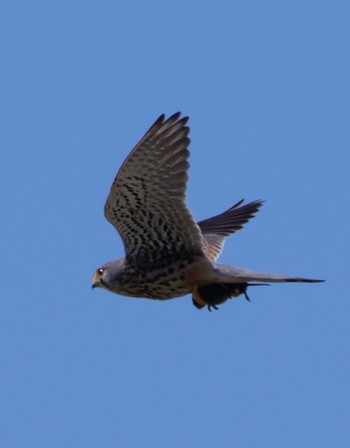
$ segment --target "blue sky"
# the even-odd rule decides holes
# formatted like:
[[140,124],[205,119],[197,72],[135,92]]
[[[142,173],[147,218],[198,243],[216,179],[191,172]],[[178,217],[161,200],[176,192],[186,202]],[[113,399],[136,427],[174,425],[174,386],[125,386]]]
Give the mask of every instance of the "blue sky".
[[[2,279],[1,297],[0,442],[2,447],[219,447],[342,447],[349,446],[350,363],[349,358],[349,221],[350,3],[342,1],[155,1],[49,1],[11,1],[1,6],[0,22],[1,100],[0,104]],[[122,242],[103,216],[103,206],[114,176],[127,154],[160,113],[171,114],[179,110],[191,117],[191,165],[188,201],[198,221],[223,211],[242,198],[267,200],[258,216],[226,244],[222,262],[252,269],[328,279],[324,285],[279,285],[251,290],[252,304],[242,298],[226,303],[215,314],[193,308],[190,297],[164,302],[126,298],[90,288],[93,271],[102,263],[123,256]]]

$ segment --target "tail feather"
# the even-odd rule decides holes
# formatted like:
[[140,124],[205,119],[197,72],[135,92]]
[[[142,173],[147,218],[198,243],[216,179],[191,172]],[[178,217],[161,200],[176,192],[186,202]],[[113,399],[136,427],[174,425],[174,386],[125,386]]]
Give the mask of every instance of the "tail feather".
[[292,282],[295,283],[317,283],[325,281],[323,280],[298,277],[292,277],[283,275],[264,273],[232,267],[227,265],[223,265],[218,263],[213,263],[213,273],[212,282],[199,284],[194,287],[192,299],[194,305],[200,309],[207,306],[210,312],[212,308],[217,309],[217,306],[223,303],[230,298],[237,297],[243,294],[248,301],[250,301],[247,291],[248,286],[263,286],[272,283]]
[[316,283],[323,282],[326,280],[317,279],[313,279],[301,277],[294,277],[276,274],[265,273],[249,270],[231,267],[231,266],[215,263],[215,273],[218,274],[218,280],[223,281],[229,283],[242,283],[254,281],[268,283],[281,283],[285,282],[304,283]]

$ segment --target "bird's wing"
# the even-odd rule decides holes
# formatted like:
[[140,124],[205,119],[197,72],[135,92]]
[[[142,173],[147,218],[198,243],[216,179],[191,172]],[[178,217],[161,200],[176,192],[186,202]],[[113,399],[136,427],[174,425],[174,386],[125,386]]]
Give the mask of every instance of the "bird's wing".
[[221,214],[215,216],[206,220],[198,222],[204,238],[204,251],[207,257],[214,261],[218,258],[223,249],[226,237],[240,230],[259,210],[263,203],[264,202],[259,200],[243,205],[242,204],[244,200],[241,200],[229,209]]
[[123,240],[127,259],[137,265],[157,266],[168,264],[175,260],[188,259],[196,255],[203,256],[203,240],[201,232],[185,202],[189,163],[189,128],[186,124],[189,117],[180,118],[180,113],[176,113],[166,120],[164,115],[160,116],[133,150],[122,165],[113,184],[104,209],[107,220],[117,229]]

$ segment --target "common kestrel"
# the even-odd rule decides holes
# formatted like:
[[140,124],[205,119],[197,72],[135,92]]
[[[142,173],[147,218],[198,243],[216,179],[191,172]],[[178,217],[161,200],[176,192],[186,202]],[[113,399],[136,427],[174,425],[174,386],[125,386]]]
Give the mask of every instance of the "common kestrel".
[[194,306],[198,308],[208,306],[209,310],[231,298],[242,294],[249,300],[247,293],[248,286],[273,282],[304,282],[313,283],[323,281],[311,279],[263,273],[228,266],[215,262],[223,248],[225,238],[239,230],[252,218],[262,205],[262,201],[256,201],[243,205],[243,199],[220,215],[197,223],[185,202],[188,177],[189,159],[189,136],[188,117],[180,118],[181,113],[176,113],[166,120],[164,114],[159,117],[132,151],[124,162],[115,179],[105,205],[104,212],[107,219],[118,231],[123,241],[125,249],[125,258],[107,263],[96,270],[93,280],[93,287],[100,287],[124,296],[163,300],[175,298],[191,293]]

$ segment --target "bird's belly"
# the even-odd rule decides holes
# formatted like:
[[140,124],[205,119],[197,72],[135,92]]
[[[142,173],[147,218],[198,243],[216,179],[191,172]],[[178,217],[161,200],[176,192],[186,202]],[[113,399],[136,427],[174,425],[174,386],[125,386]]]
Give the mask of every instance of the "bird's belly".
[[135,297],[164,300],[180,297],[187,294],[192,293],[195,284],[210,281],[210,275],[212,272],[212,263],[206,259],[200,258],[197,260],[181,260],[160,268],[149,270],[150,271],[133,269],[127,270],[128,274],[123,279],[122,289],[119,293],[129,296]]
[[129,278],[125,279],[122,286],[122,294],[129,296],[152,299],[165,300],[183,296],[192,292],[192,288],[186,281],[185,269],[176,270],[172,267],[165,270],[163,269],[145,273],[136,273]]
[[183,280],[176,278],[169,278],[156,281],[152,283],[146,282],[142,279],[137,282],[133,281],[131,284],[125,283],[123,287],[122,293],[128,296],[144,298],[161,300],[165,300],[179,297],[183,296],[192,292],[192,288],[184,284]]

